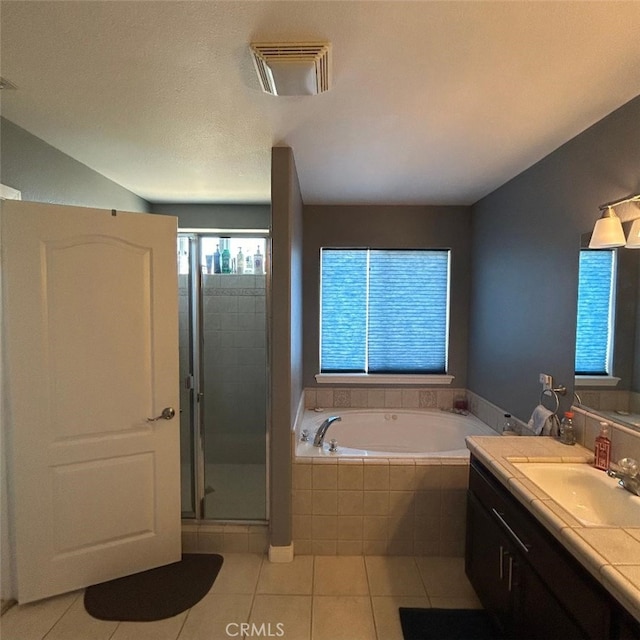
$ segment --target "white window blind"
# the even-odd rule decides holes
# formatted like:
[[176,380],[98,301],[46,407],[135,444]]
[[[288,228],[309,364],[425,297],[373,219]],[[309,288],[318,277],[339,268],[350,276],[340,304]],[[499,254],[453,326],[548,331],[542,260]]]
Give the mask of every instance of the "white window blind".
[[578,375],[610,375],[613,332],[615,265],[615,252],[611,250],[585,250],[580,251],[577,324],[575,372]]
[[439,250],[321,249],[321,373],[402,373],[439,374],[447,372],[449,277],[449,250]]

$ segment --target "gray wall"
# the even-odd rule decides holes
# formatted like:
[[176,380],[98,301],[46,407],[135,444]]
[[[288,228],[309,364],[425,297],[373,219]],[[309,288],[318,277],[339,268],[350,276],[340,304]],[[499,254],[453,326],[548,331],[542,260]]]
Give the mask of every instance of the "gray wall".
[[91,207],[136,212],[148,212],[150,203],[50,145],[4,118],[0,118],[0,162],[1,170],[0,183],[22,191],[22,199],[30,201]]
[[[468,381],[468,388],[523,419],[528,419],[539,398],[538,373],[552,374],[556,382],[568,386],[569,393],[562,406],[567,407],[573,390],[579,244],[581,234],[591,230],[599,214],[598,205],[640,190],[640,98],[639,96],[588,129],[474,205],[472,211],[473,246]],[[616,209],[621,218],[640,216],[640,210],[633,204]]]
[[272,172],[271,183],[272,205],[272,288],[270,345],[271,367],[271,412],[270,469],[271,511],[270,518],[271,546],[287,546],[291,544],[291,432],[302,393],[302,213],[303,205],[292,150],[286,147],[272,148]]
[[269,204],[262,205],[242,204],[208,204],[178,203],[165,203],[151,202],[149,212],[177,216],[180,229],[205,229],[209,228],[230,229],[268,229],[270,225],[271,208]]
[[304,287],[304,387],[316,386],[314,375],[319,372],[319,256],[321,247],[420,248],[451,248],[451,290],[449,356],[448,373],[455,376],[454,386],[466,387],[469,298],[470,290],[470,207],[404,206],[304,206],[304,254],[303,265]]

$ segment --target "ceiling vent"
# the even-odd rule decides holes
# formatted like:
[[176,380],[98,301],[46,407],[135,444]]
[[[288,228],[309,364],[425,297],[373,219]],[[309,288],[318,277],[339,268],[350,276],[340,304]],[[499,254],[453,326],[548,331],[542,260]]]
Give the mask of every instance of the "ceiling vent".
[[324,42],[313,42],[309,43],[251,43],[252,56],[263,91],[277,96],[314,95],[327,91],[330,87],[330,58],[331,44]]

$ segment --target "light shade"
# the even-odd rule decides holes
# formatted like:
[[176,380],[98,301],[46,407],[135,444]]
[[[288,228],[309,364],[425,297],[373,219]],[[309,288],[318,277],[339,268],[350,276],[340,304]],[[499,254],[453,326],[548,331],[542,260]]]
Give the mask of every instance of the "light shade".
[[635,249],[640,249],[640,217],[633,222],[630,230],[627,242],[625,246],[626,248]]
[[589,245],[589,248],[595,249],[612,248],[624,246],[626,241],[621,221],[615,213],[612,207],[608,207],[603,213],[601,218],[596,221]]

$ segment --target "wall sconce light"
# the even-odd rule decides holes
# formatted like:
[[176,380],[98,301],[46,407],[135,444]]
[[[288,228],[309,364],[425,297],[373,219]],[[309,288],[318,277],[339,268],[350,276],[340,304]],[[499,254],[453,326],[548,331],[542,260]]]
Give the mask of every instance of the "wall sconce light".
[[620,218],[616,215],[614,208],[624,203],[640,201],[640,194],[634,194],[621,199],[600,205],[599,209],[603,212],[601,218],[596,221],[588,248],[597,249],[612,248],[625,246],[628,248],[640,248],[640,219],[636,220],[632,226],[628,243],[625,237]]
[[631,249],[640,249],[640,218],[636,218],[631,227],[627,241],[625,247]]

